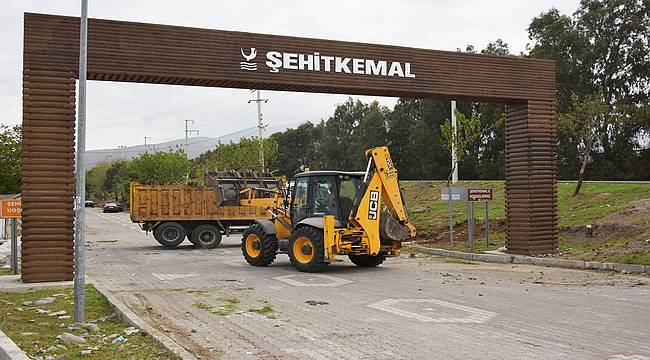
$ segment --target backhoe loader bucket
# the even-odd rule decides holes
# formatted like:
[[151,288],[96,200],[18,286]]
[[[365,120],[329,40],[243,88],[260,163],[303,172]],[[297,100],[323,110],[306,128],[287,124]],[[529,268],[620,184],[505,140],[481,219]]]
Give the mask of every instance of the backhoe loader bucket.
[[393,213],[387,209],[383,210],[380,216],[380,221],[379,225],[380,237],[381,240],[387,240],[401,242],[406,240],[410,238],[410,231],[408,227],[402,224],[398,221]]
[[270,173],[257,172],[246,168],[246,170],[216,171],[209,171],[205,173],[204,185],[214,187],[217,206],[226,205],[239,205],[241,198],[241,191],[247,189],[251,189],[255,191],[254,198],[269,198],[275,196],[275,191],[278,186],[278,180]]

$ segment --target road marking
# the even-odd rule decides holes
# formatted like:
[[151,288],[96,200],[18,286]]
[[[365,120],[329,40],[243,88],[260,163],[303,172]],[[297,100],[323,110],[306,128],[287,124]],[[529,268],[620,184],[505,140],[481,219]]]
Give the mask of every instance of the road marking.
[[328,275],[317,274],[301,275],[296,275],[287,275],[275,277],[273,279],[284,282],[291,285],[295,286],[304,287],[331,287],[343,285],[348,284],[354,281]]
[[[497,313],[435,299],[385,299],[367,306],[390,313],[423,322],[446,323],[482,323],[497,315]],[[426,306],[415,311],[411,310],[406,310],[399,308],[399,304],[420,304]],[[449,315],[433,316],[429,313],[438,312],[445,312]],[[433,308],[429,305],[437,305]],[[459,312],[464,313],[464,315],[457,313]]]
[[181,279],[199,276],[200,275],[195,273],[187,274],[164,274],[152,273],[151,275],[157,278],[162,281],[168,280],[172,280]]
[[224,264],[231,266],[238,267],[242,267],[246,266],[246,264],[245,260],[241,259],[237,260],[233,260],[221,262]]

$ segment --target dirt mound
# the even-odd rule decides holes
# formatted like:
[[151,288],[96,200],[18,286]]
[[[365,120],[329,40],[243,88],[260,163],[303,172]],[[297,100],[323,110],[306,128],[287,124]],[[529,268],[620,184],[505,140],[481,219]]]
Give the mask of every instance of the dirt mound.
[[568,229],[569,232],[574,233],[581,234],[587,237],[607,237],[631,234],[639,230],[639,220],[646,218],[650,219],[650,199],[642,199],[632,203],[630,207],[608,215],[590,224],[580,225]]
[[637,222],[638,219],[645,217],[650,217],[650,198],[646,199],[643,199],[633,202],[631,207],[624,209],[614,213],[608,215],[599,220],[599,223],[606,224],[631,224]]

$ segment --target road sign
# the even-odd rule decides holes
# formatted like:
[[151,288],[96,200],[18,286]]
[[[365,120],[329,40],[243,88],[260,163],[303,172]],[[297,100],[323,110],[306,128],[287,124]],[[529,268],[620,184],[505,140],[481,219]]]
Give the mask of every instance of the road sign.
[[467,201],[467,190],[466,188],[458,187],[443,187],[441,193],[441,200],[449,201],[449,193],[451,192],[452,199],[450,200],[455,201]]
[[22,213],[22,205],[21,200],[9,199],[0,200],[0,217],[5,218],[20,218]]
[[467,201],[471,202],[492,201],[493,199],[493,190],[491,189],[467,189]]

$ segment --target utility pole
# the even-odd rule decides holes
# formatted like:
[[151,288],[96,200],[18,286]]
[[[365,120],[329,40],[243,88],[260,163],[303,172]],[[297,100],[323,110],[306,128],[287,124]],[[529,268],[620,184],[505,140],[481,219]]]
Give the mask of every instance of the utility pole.
[[[454,184],[458,182],[458,170],[459,164],[456,163],[457,153],[456,155],[455,141],[452,142],[451,157],[451,165],[453,170],[452,177],[452,183]],[[455,139],[457,135],[457,121],[455,111],[456,113],[456,101],[452,99],[451,104],[451,118],[453,133],[453,138]]]
[[126,146],[122,145],[118,146],[118,147],[121,151],[121,159],[124,160],[125,160],[125,152]]
[[88,0],[81,0],[80,30],[79,67],[79,84],[77,118],[77,141],[75,170],[76,186],[74,253],[74,304],[73,315],[75,323],[84,323],[84,319],[85,267],[84,237],[85,207],[85,175],[84,164],[86,128],[86,93],[87,71],[87,44]]
[[199,130],[195,129],[189,129],[188,125],[191,124],[189,123],[194,124],[194,120],[185,120],[185,152],[188,159],[189,157],[189,152],[188,145],[189,145],[188,141],[189,135],[193,134],[191,133],[199,134]]
[[[253,99],[248,101],[248,103],[255,102],[257,103],[258,119],[258,125],[257,123],[258,131],[258,137],[260,144],[260,157],[261,171],[264,172],[265,166],[264,160],[263,137],[263,129],[266,127],[263,123],[263,116],[261,108],[261,103],[264,102],[264,103],[268,102],[268,99],[262,99],[261,97],[260,90],[256,90],[257,94],[257,99]],[[255,90],[250,90],[253,91]]]
[[148,152],[147,140],[151,141],[150,140],[153,138],[145,136],[144,139],[144,143],[145,153],[149,153]]

